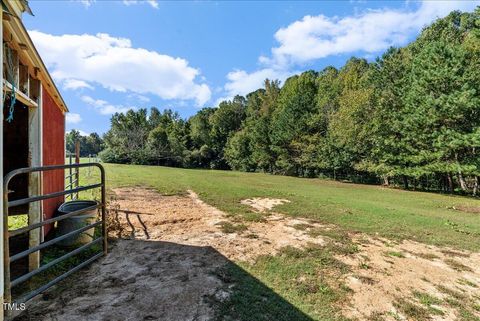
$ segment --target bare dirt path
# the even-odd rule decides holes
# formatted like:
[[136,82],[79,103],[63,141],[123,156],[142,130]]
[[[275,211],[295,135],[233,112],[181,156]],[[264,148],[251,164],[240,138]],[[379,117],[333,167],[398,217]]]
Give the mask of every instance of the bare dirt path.
[[[115,190],[116,202],[120,209],[143,214],[118,215],[120,223],[126,227],[123,236],[131,239],[122,239],[115,242],[108,256],[75,277],[76,283],[69,282],[69,289],[55,289],[32,302],[27,312],[20,319],[29,320],[211,320],[215,317],[211,302],[228,299],[229,294],[215,272],[229,261],[253,261],[260,255],[273,255],[286,246],[303,247],[313,243],[322,246],[329,238],[313,231],[328,231],[334,227],[303,219],[297,219],[271,212],[274,206],[289,200],[251,198],[242,202],[254,210],[265,213],[265,221],[259,222],[237,223],[219,210],[202,202],[192,190],[187,196],[163,196],[151,189],[139,188],[121,188]],[[351,236],[358,249],[355,254],[339,255],[338,259],[348,264],[351,271],[344,276],[345,283],[353,291],[341,308],[346,316],[360,320],[372,320],[380,315],[383,320],[408,320],[405,311],[409,304],[420,304],[428,298],[429,320],[457,320],[460,310],[452,305],[438,303],[449,298],[480,305],[480,254],[455,251],[412,242],[397,243],[356,234]]]

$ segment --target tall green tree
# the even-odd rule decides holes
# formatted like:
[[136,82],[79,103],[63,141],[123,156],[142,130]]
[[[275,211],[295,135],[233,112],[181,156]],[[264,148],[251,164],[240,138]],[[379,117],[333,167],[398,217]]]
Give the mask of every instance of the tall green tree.
[[151,129],[148,120],[146,109],[141,109],[137,111],[130,110],[125,113],[117,113],[112,116],[111,121],[111,128],[104,136],[106,147],[102,154],[103,159],[107,161],[124,162],[130,162],[136,164],[148,163],[149,154],[147,148],[148,136]]
[[330,146],[329,151],[330,165],[332,169],[346,173],[351,172],[356,168],[356,164],[366,157],[370,146],[370,132],[367,123],[373,111],[373,89],[369,81],[369,76],[370,66],[365,59],[352,58],[347,63],[338,73],[337,85],[340,90],[336,100],[336,107],[332,108],[328,125],[328,139]]
[[211,168],[224,169],[228,168],[228,164],[224,154],[225,147],[228,140],[235,132],[241,128],[242,123],[246,116],[246,99],[241,96],[236,96],[230,101],[221,102],[210,119],[211,125],[211,145],[212,149],[215,154],[215,158],[211,163]]
[[280,92],[275,109],[272,114],[271,133],[272,148],[277,156],[275,164],[276,170],[280,173],[291,175],[298,175],[303,176],[304,167],[298,161],[299,152],[302,148],[297,145],[302,143],[301,137],[306,134],[312,134],[312,129],[310,125],[310,120],[313,116],[316,110],[316,100],[317,88],[316,83],[317,73],[313,71],[307,71],[297,76],[293,76],[287,79]]

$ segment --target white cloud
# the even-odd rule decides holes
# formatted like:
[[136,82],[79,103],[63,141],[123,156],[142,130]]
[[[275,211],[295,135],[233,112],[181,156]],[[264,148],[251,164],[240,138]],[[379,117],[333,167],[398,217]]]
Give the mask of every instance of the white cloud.
[[90,134],[82,130],[78,129],[74,129],[66,131],[66,134],[70,133],[72,130],[75,130],[79,132],[81,136],[89,136]]
[[95,83],[113,91],[126,92],[131,92],[139,94],[153,94],[163,99],[194,100],[198,105],[202,105],[210,99],[211,95],[210,89],[207,84],[198,82],[200,74],[199,69],[191,67],[185,59],[177,58],[140,48],[133,48],[130,39],[113,37],[107,34],[88,35],[90,34],[76,35],[68,34],[57,36],[37,31],[29,31],[30,35],[54,78],[58,81],[65,81],[73,79],[84,82],[91,85]]
[[66,122],[71,124],[75,124],[81,122],[82,118],[81,118],[80,114],[76,113],[67,113],[66,116]]
[[95,88],[83,80],[73,79],[65,79],[63,82],[63,89],[66,90],[75,90],[83,88],[93,89]]
[[138,101],[142,103],[145,103],[150,101],[150,98],[147,97],[142,95],[136,94],[131,94],[126,97],[134,101]]
[[147,0],[147,3],[152,7],[156,9],[158,9],[159,5],[158,1],[156,0]]
[[480,1],[423,1],[416,10],[408,9],[395,9],[367,10],[362,13],[344,17],[329,17],[324,15],[306,16],[277,31],[274,36],[280,45],[273,48],[271,57],[260,56],[258,60],[262,67],[255,71],[249,73],[243,70],[234,70],[227,74],[227,82],[224,87],[224,96],[216,100],[217,105],[220,101],[230,99],[237,94],[244,95],[261,87],[266,78],[284,80],[294,73],[293,67],[333,55],[344,54],[358,54],[364,57],[372,57],[391,46],[399,46],[405,44],[425,26],[437,18],[445,16],[453,10],[469,11],[480,5]]
[[123,0],[123,4],[128,5],[126,6],[137,4],[141,4],[145,3],[150,5],[152,8],[157,9],[158,9],[159,5],[158,0]]
[[280,45],[272,49],[272,58],[261,57],[259,62],[268,63],[277,66],[283,66],[307,62],[333,55],[359,52],[368,53],[377,53],[386,49],[391,46],[404,45],[423,27],[437,18],[443,17],[454,10],[469,11],[480,5],[480,1],[423,1],[417,10],[406,9],[398,10],[391,9],[369,10],[356,15],[343,17],[329,17],[324,15],[312,16],[306,16],[284,28],[279,29],[275,34],[275,38]]
[[96,0],[80,0],[79,2],[83,5],[84,5],[85,8],[89,8]]
[[277,79],[282,81],[289,77],[293,72],[283,70],[279,70],[270,68],[265,68],[249,73],[243,70],[236,70],[231,72],[227,74],[227,82],[224,88],[228,96],[219,99],[225,100],[226,99],[230,99],[236,95],[245,95],[259,88],[263,87],[264,82],[266,78],[273,80]]
[[95,99],[89,96],[86,95],[81,97],[82,101],[94,107],[100,114],[105,115],[110,115],[116,113],[125,113],[129,110],[131,109],[136,111],[136,107],[119,105],[115,105],[111,104],[104,100],[99,99]]

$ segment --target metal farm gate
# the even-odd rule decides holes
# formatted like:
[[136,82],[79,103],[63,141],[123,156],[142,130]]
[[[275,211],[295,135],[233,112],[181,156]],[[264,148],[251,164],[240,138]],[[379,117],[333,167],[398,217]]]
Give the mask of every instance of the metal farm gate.
[[[107,253],[106,215],[105,180],[105,172],[103,166],[98,163],[85,163],[83,164],[73,164],[48,166],[16,169],[7,174],[4,179],[4,203],[3,214],[4,229],[3,233],[4,247],[4,281],[5,291],[4,302],[14,304],[24,303],[100,257]],[[48,171],[63,170],[74,171],[78,173],[79,168],[91,168],[96,166],[100,171],[100,182],[85,186],[78,186],[60,191],[43,195],[31,196],[21,199],[10,201],[8,199],[8,189],[10,181],[17,175],[35,173],[42,173]],[[101,200],[99,204],[58,216],[54,217],[11,231],[8,230],[8,218],[9,208],[49,199],[61,196],[77,194],[79,192],[94,189],[101,188]],[[89,225],[60,236],[56,236],[52,239],[43,242],[13,255],[10,255],[9,239],[12,237],[32,231],[76,215],[96,209],[100,209],[101,213],[100,219]],[[10,268],[11,263],[28,256],[33,253],[44,249],[70,237],[75,236],[79,234],[95,227],[101,227],[101,235],[89,243],[83,245],[55,259],[12,280]],[[94,255],[43,285],[33,290],[12,302],[12,288],[31,279],[31,278],[61,262],[66,260],[99,243],[102,243],[102,251]]]

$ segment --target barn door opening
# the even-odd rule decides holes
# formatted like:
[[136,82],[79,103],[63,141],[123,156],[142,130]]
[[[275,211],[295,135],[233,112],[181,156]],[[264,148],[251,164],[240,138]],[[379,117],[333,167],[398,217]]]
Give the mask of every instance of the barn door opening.
[[[9,122],[4,120],[3,128],[3,135],[4,139],[3,152],[3,157],[4,174],[16,169],[30,166],[29,157],[29,108],[17,101],[14,106],[13,119]],[[17,200],[23,198],[28,197],[29,176],[27,174],[16,177],[11,183],[8,195],[10,200]],[[13,216],[28,214],[28,205],[22,205],[11,209],[9,214]],[[10,116],[9,108],[4,108],[4,119],[6,119]],[[10,106],[10,97],[5,100],[5,106]]]
[[[4,120],[3,127],[3,135],[4,139],[3,148],[3,161],[4,173],[6,174],[16,169],[29,166],[29,126],[28,122],[29,116],[29,108],[17,101],[14,106],[13,118],[10,122]],[[29,177],[27,173],[14,178],[9,186],[8,197],[11,201],[28,197]],[[9,230],[18,228],[28,224],[29,204],[14,207],[9,211],[8,226]],[[29,243],[29,239],[28,235],[20,235],[10,242],[10,251],[13,253],[18,253],[28,248]],[[12,269],[20,274],[28,272],[28,259],[26,258],[16,263]],[[10,116],[9,108],[3,108],[5,120]],[[5,102],[5,106],[10,106],[10,98],[8,97]]]

